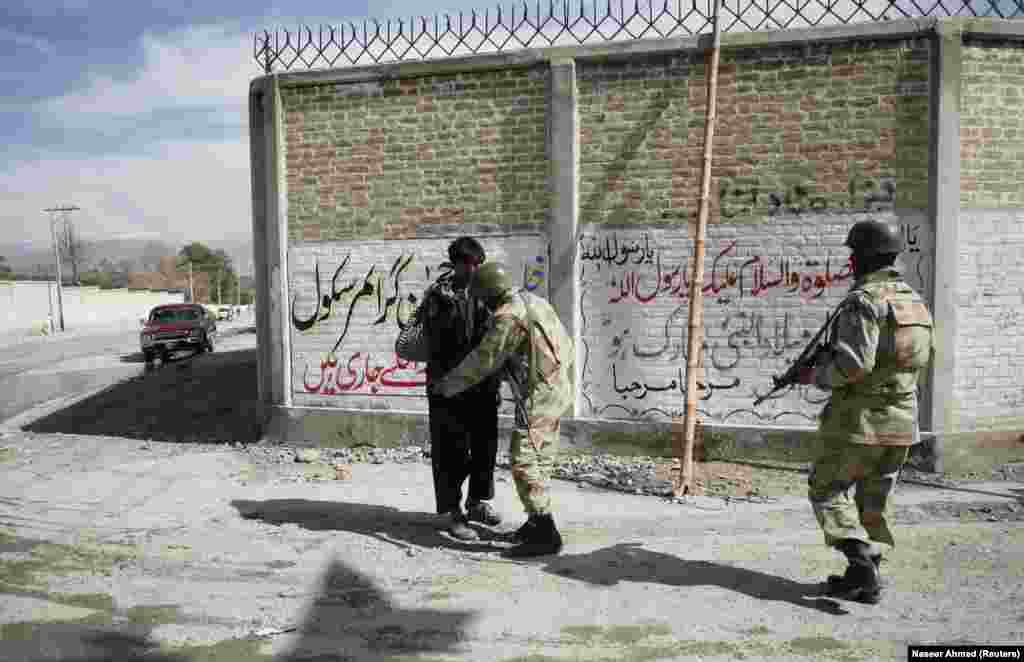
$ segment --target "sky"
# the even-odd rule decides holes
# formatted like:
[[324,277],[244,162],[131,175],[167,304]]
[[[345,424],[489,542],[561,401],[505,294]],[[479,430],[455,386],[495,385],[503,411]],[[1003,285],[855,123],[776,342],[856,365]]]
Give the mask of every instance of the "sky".
[[258,30],[358,21],[368,18],[391,19],[495,7],[499,0],[373,0],[307,0],[301,3],[269,3],[256,0],[222,0],[200,3],[184,0],[152,0],[136,3],[123,0],[4,0],[0,5],[0,134],[4,147],[0,163],[0,243],[48,242],[50,216],[42,210],[67,203],[81,208],[70,215],[83,239],[154,237],[171,241],[244,240],[252,236],[247,104],[249,82],[263,73],[253,58],[253,35]]
[[49,241],[49,216],[43,209],[70,204],[81,208],[69,215],[84,239],[153,237],[171,240],[244,240],[251,236],[251,198],[247,104],[249,83],[263,73],[252,56],[255,31],[372,18],[384,19],[478,7],[481,0],[445,0],[434,7],[418,0],[360,0],[313,0],[278,4],[249,0],[219,0],[213,3],[184,0],[150,0],[138,3],[121,0],[3,0],[0,7],[0,138],[4,147],[0,161],[0,244]]

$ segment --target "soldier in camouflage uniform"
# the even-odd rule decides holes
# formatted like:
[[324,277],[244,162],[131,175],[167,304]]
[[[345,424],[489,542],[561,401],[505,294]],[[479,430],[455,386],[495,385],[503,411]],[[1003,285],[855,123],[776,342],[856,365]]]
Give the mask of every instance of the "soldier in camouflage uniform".
[[[898,231],[878,221],[863,221],[852,226],[845,243],[853,252],[855,282],[837,314],[825,352],[814,367],[803,369],[799,380],[831,391],[831,397],[820,417],[819,433],[822,446],[809,478],[809,498],[827,544],[846,555],[849,564],[843,576],[833,575],[828,578],[829,595],[874,604],[880,599],[880,544],[895,545],[886,515],[890,497],[911,445],[918,441],[918,380],[931,358],[933,320],[921,296],[904,281],[894,263],[903,246]],[[856,495],[852,501],[847,493],[852,487]]]
[[457,394],[498,373],[508,382],[516,401],[516,428],[511,437],[511,463],[516,489],[528,516],[527,522],[513,535],[513,541],[519,543],[505,554],[514,558],[558,553],[562,547],[562,539],[551,514],[551,502],[547,488],[559,442],[561,418],[573,405],[575,352],[573,342],[555,311],[547,301],[531,293],[514,287],[512,278],[502,264],[488,263],[481,267],[471,283],[471,293],[483,299],[494,313],[492,326],[476,348],[457,366],[433,385],[436,390],[446,396]]

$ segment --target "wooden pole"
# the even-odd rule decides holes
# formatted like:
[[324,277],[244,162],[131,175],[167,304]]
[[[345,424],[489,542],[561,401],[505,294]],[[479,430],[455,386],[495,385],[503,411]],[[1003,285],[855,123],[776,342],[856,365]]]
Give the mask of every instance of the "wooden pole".
[[680,470],[676,475],[674,494],[680,496],[693,492],[693,452],[696,429],[697,375],[700,364],[703,336],[703,307],[702,288],[704,279],[705,245],[710,203],[712,152],[715,123],[717,115],[716,104],[720,46],[720,10],[721,0],[714,0],[714,12],[712,46],[706,58],[707,86],[706,117],[701,192],[694,242],[694,259],[689,291],[689,315],[686,376],[686,399],[684,412],[682,453]]

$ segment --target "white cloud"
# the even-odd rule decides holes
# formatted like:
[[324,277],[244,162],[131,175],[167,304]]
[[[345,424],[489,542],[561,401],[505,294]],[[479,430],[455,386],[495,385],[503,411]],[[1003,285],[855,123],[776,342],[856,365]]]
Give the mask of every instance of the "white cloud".
[[[138,74],[128,81],[93,71],[85,88],[41,103],[34,108],[52,123],[72,129],[95,129],[113,121],[119,124],[134,117],[151,119],[155,113],[203,109],[209,112],[191,115],[204,124],[189,125],[188,120],[172,121],[149,143],[141,135],[129,136],[94,155],[81,157],[51,152],[17,162],[0,163],[0,232],[13,240],[49,240],[46,208],[69,202],[82,208],[71,215],[82,236],[96,238],[153,236],[171,239],[211,240],[250,233],[251,217],[247,108],[249,81],[260,74],[251,56],[251,36],[220,26],[203,26],[159,36],[143,36],[143,58]],[[222,135],[212,142],[202,142],[200,135]]]
[[69,203],[81,208],[71,216],[82,235],[93,238],[150,235],[174,239],[210,240],[249,232],[251,227],[249,147],[246,139],[218,143],[169,142],[156,147],[152,156],[82,158],[23,162],[6,172],[0,172],[0,229],[12,239],[46,240],[49,236],[47,216],[42,209]]
[[261,73],[252,56],[252,35],[222,26],[199,26],[164,35],[147,34],[142,36],[143,62],[137,76],[129,80],[121,80],[100,72],[92,73],[85,88],[45,102],[43,109],[72,124],[95,122],[98,115],[131,116],[178,108],[221,108],[234,119],[247,102],[249,81]]

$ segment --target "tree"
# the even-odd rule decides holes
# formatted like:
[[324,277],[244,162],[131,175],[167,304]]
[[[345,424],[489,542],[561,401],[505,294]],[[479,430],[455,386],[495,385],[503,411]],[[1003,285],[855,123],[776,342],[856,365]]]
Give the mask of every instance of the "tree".
[[58,236],[58,243],[63,261],[71,267],[72,272],[71,282],[75,285],[81,284],[79,274],[82,267],[87,258],[88,244],[81,239],[70,220],[66,219]]
[[111,273],[106,271],[89,271],[81,274],[81,284],[85,286],[95,286],[104,289],[113,289],[113,277]]
[[218,304],[234,292],[232,285],[237,279],[230,257],[222,250],[211,251],[209,247],[199,242],[193,242],[180,249],[177,263],[179,269],[188,269],[190,263],[193,271],[207,274],[210,284],[210,291],[207,295],[208,302],[215,298]]
[[0,280],[6,280],[13,279],[13,273],[4,256],[0,256]]

